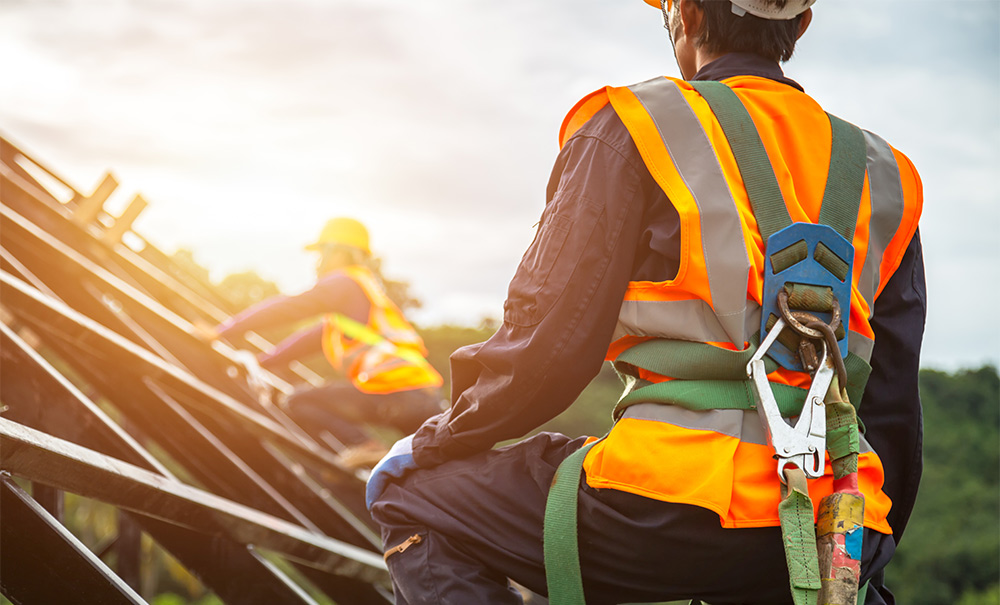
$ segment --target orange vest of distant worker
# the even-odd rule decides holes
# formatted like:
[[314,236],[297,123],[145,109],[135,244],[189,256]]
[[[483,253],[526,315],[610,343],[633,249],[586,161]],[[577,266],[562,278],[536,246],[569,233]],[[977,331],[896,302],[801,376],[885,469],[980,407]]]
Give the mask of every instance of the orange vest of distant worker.
[[[732,350],[744,350],[759,329],[764,265],[764,247],[741,176],[727,139],[706,101],[686,82],[669,78],[658,78],[626,88],[607,87],[584,98],[567,116],[560,135],[562,145],[601,108],[610,103],[630,133],[650,173],[677,210],[680,222],[680,265],[675,279],[662,282],[630,282],[607,359],[612,361],[632,346],[652,338],[701,342]],[[583,462],[589,486],[620,490],[663,501],[696,505],[716,512],[725,528],[777,526],[780,488],[775,461],[755,409],[694,411],[672,405],[641,403],[627,408],[607,437],[594,446]],[[917,227],[922,201],[921,181],[909,160],[880,138],[865,131],[867,154],[866,175],[853,244],[855,248],[850,307],[849,350],[869,362],[875,337],[870,324],[875,301],[897,267]],[[792,222],[817,222],[831,157],[831,123],[816,101],[791,86],[760,77],[738,76],[726,80],[752,116],[772,165]],[[881,489],[884,478],[882,463],[862,435],[858,480],[865,497],[865,526],[891,534],[886,517],[892,503]],[[832,489],[832,473],[828,459],[825,476],[808,482],[815,507]],[[779,369],[768,376],[770,382],[808,387],[809,375]],[[654,383],[671,378],[640,370],[640,378]]]
[[427,351],[421,338],[380,286],[372,272],[364,266],[351,266],[340,270],[362,288],[370,303],[370,311],[365,325],[338,314],[327,315],[324,320],[323,349],[328,360],[335,369],[345,372],[352,384],[362,392],[380,394],[442,386],[443,378],[425,359]]

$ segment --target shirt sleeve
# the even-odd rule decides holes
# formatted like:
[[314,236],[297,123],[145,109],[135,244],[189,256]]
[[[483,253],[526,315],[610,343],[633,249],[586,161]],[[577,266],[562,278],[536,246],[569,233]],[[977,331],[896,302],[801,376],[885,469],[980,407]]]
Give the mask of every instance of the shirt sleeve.
[[295,333],[285,339],[275,346],[273,350],[268,353],[261,354],[258,358],[259,363],[266,368],[274,368],[286,365],[293,360],[304,359],[318,355],[323,352],[322,346],[323,324],[319,323]]
[[871,360],[872,369],[858,413],[866,428],[865,437],[879,456],[885,471],[884,492],[893,500],[888,520],[898,544],[913,508],[922,471],[922,411],[918,388],[920,350],[926,314],[926,293],[921,244],[918,231],[911,240],[900,264],[875,302],[872,325],[876,337]]
[[341,273],[332,273],[319,280],[308,290],[293,296],[275,296],[257,304],[231,318],[217,327],[220,336],[238,336],[248,331],[262,331],[294,323],[328,313],[342,313],[357,321],[366,322],[370,303],[359,285],[351,278]]
[[[599,370],[616,324],[623,297],[634,268],[638,243],[644,228],[644,202],[651,194],[652,181],[627,135],[611,142],[584,126],[562,149],[550,180],[546,205],[534,240],[525,253],[509,287],[502,327],[486,342],[460,349],[451,356],[453,407],[426,422],[413,437],[414,459],[422,467],[431,467],[450,459],[464,457],[490,448],[498,441],[518,437],[565,411]],[[621,133],[626,131],[610,108],[601,119],[616,121]]]

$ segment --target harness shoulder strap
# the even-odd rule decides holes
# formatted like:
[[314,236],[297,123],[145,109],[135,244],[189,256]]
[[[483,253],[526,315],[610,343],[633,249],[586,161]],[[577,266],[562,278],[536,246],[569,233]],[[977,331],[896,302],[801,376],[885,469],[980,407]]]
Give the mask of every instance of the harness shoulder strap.
[[853,241],[863,188],[866,169],[867,149],[863,133],[860,128],[828,113],[832,134],[832,144],[830,165],[818,222],[832,227],[849,242]]
[[751,117],[745,107],[731,88],[721,82],[709,81],[689,82],[708,103],[719,122],[732,150],[745,185],[762,238],[765,243],[770,235],[792,224],[769,158]]

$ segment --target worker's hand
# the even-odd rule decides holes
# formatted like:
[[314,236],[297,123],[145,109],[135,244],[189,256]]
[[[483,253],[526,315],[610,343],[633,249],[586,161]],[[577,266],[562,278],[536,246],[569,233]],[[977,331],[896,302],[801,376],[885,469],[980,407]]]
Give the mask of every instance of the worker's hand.
[[208,342],[209,343],[218,339],[219,337],[219,333],[216,326],[211,325],[201,320],[196,320],[191,324],[193,329],[193,335],[204,342]]
[[401,479],[405,474],[418,468],[412,454],[412,443],[413,435],[409,435],[395,443],[389,451],[375,466],[370,473],[366,487],[366,506],[370,511],[374,504],[380,497],[387,486],[391,481]]

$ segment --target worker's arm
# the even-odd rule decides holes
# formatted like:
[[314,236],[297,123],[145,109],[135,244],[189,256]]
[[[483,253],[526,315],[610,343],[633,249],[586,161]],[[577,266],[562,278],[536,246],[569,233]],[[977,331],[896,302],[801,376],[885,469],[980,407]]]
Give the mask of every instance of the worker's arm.
[[896,272],[892,276],[875,302],[872,327],[876,336],[871,362],[872,370],[859,411],[866,428],[866,438],[878,454],[886,472],[883,489],[893,502],[888,519],[898,543],[914,505],[922,468],[921,446],[922,440],[922,416],[918,388],[919,357],[926,313],[926,295],[921,245],[918,231],[911,241]]
[[418,467],[429,467],[491,448],[498,441],[521,436],[564,411],[599,370],[614,330],[625,290],[640,261],[636,252],[650,218],[645,204],[653,197],[665,198],[653,182],[618,117],[607,107],[570,140],[561,152],[549,183],[548,200],[535,239],[524,256],[509,287],[502,327],[487,342],[459,349],[451,357],[453,405],[450,410],[425,422],[413,438],[413,455]]
[[306,359],[323,353],[322,347],[323,323],[318,323],[312,326],[294,333],[276,345],[272,351],[259,355],[258,360],[261,366],[267,369],[286,366],[290,361]]
[[357,282],[342,273],[334,272],[317,281],[309,290],[293,296],[282,295],[273,297],[259,303],[240,313],[215,328],[220,336],[236,336],[248,331],[258,331],[270,329],[329,313],[342,313],[356,320],[366,322],[369,302]]

